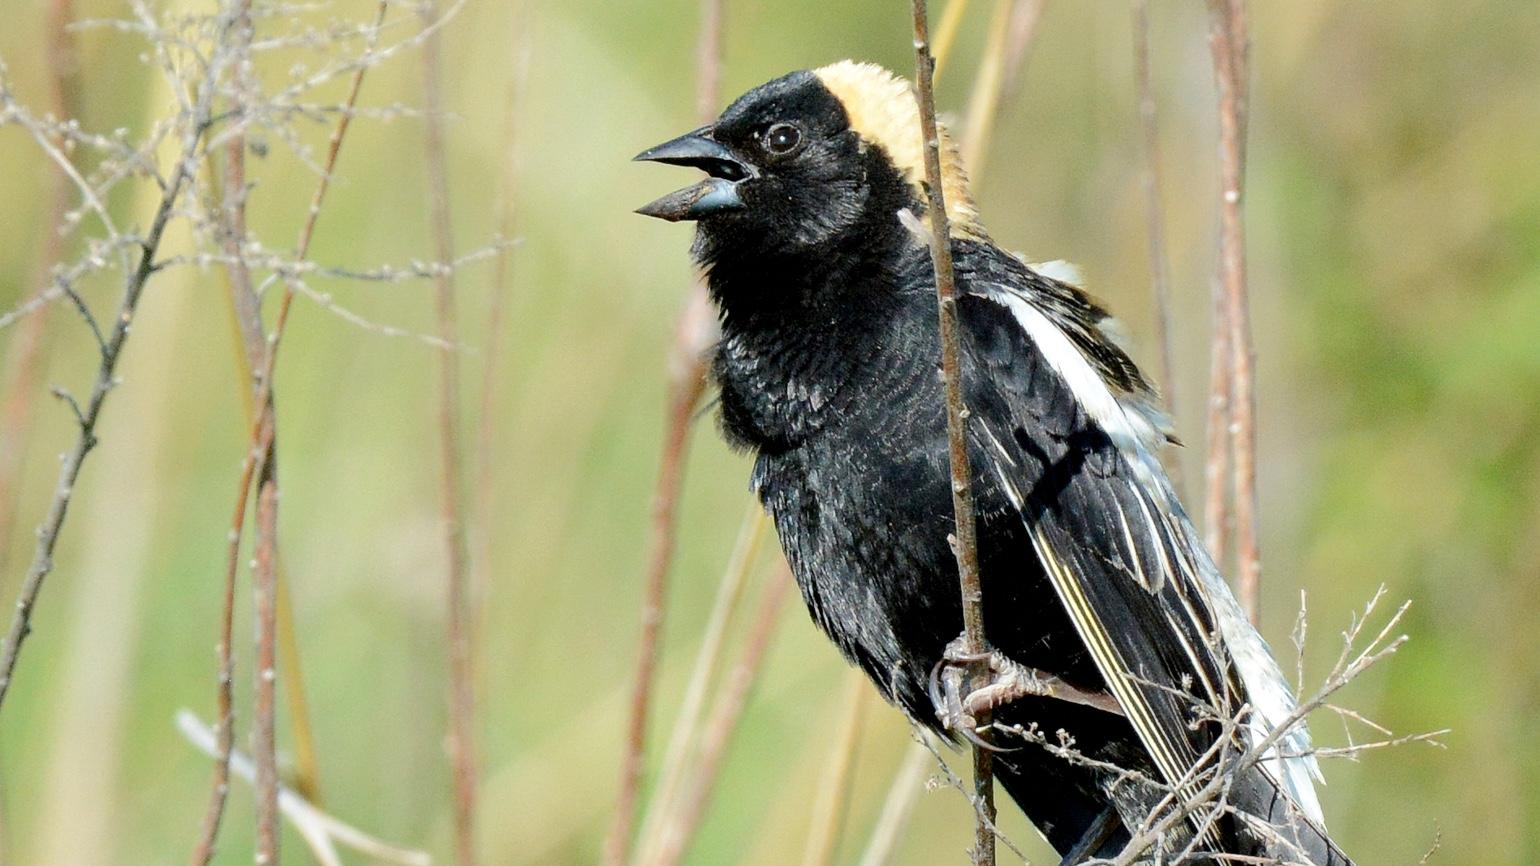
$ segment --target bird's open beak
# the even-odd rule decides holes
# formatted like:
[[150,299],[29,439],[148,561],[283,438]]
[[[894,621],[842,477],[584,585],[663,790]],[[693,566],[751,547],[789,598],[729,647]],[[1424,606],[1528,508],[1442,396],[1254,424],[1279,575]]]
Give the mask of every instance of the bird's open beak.
[[697,220],[706,216],[744,208],[738,189],[739,182],[756,174],[754,168],[738,159],[725,147],[711,138],[711,127],[703,127],[692,132],[646,150],[634,157],[635,161],[650,161],[697,167],[706,172],[710,177],[694,185],[669,194],[637,209],[637,213],[670,221]]

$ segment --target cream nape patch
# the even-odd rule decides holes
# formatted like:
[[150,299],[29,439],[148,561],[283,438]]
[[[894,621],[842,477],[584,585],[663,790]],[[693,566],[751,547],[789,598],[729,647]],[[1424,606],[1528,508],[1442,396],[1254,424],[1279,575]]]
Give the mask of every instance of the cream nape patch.
[[[821,83],[844,107],[852,129],[867,143],[882,147],[894,165],[912,185],[921,199],[925,200],[923,183],[925,176],[923,137],[917,98],[909,81],[876,64],[845,60],[814,70]],[[980,240],[988,238],[982,227],[956,143],[945,126],[938,123],[943,195],[954,236]]]

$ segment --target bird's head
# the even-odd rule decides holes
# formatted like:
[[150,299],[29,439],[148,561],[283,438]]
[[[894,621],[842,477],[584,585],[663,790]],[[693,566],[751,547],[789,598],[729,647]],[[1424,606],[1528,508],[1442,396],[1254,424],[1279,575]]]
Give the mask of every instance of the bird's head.
[[[696,167],[709,177],[646,205],[637,212],[669,221],[697,220],[704,238],[741,246],[759,246],[784,252],[815,249],[854,231],[867,231],[873,222],[896,229],[900,209],[922,214],[925,200],[922,134],[916,97],[907,81],[876,65],[844,61],[814,70],[794,72],[753,89],[732,103],[715,122],[640,153],[635,159]],[[943,187],[955,234],[983,236],[955,147],[942,130]]]

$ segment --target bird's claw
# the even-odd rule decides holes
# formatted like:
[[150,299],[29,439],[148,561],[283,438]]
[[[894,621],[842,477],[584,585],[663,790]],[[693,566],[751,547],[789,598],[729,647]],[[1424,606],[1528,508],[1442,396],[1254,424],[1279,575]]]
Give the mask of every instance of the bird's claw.
[[[940,661],[932,668],[929,680],[929,694],[934,710],[944,729],[953,731],[977,747],[994,752],[1007,751],[983,739],[979,732],[978,714],[996,705],[994,696],[1001,686],[1001,676],[1014,676],[1016,664],[997,652],[975,652],[966,650],[965,636],[956,639],[947,646]],[[981,684],[972,676],[979,662],[987,663],[988,676]]]
[[[967,650],[964,638],[960,637],[948,645],[941,659],[931,671],[929,693],[935,711],[945,729],[955,731],[975,744],[996,751],[1001,749],[980,741],[978,719],[997,708],[1026,697],[1050,698],[1100,710],[1113,715],[1126,715],[1118,700],[1106,691],[1088,690],[1071,685],[1057,676],[1018,663],[998,651],[976,652]],[[987,672],[977,672],[980,661]]]

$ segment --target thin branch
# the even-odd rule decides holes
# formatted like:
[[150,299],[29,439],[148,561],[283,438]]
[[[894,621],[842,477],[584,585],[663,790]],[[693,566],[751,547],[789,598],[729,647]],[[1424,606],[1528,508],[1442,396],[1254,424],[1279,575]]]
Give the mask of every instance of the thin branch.
[[[1113,860],[1089,860],[1085,866],[1130,866],[1143,860],[1145,853],[1161,843],[1169,831],[1203,809],[1209,809],[1205,820],[1212,820],[1227,813],[1248,822],[1254,831],[1271,832],[1277,842],[1291,847],[1293,843],[1265,822],[1235,810],[1227,799],[1232,783],[1257,763],[1276,759],[1276,745],[1317,709],[1326,705],[1332,695],[1393,654],[1408,640],[1405,636],[1391,637],[1410,605],[1405,602],[1361,649],[1358,645],[1370,616],[1384,595],[1383,586],[1343,633],[1343,644],[1338,658],[1321,688],[1258,738],[1247,737],[1246,749],[1237,751],[1235,746],[1243,732],[1251,731],[1251,707],[1243,705],[1228,717],[1214,717],[1223,726],[1213,746],[1193,765],[1186,777],[1168,788],[1165,796],[1150,812],[1144,826],[1131,833],[1131,839]],[[1402,738],[1408,741],[1430,741],[1442,732]],[[1199,709],[1206,715],[1216,708]],[[1179,855],[1173,862],[1184,862]]]
[[[962,600],[965,651],[982,656],[989,647],[985,636],[972,487],[967,447],[966,416],[961,378],[958,319],[949,227],[943,192],[939,134],[936,121],[933,90],[934,63],[929,50],[926,0],[911,0],[916,62],[917,95],[924,146],[932,259],[936,283],[941,346],[941,370],[945,392],[955,531],[952,542],[957,562]],[[994,866],[995,850],[992,757],[988,749],[973,747],[974,787],[980,813],[976,823],[975,842],[972,854],[975,866]]]
[[[102,353],[90,399],[87,404],[73,449],[65,455],[51,504],[38,530],[33,559],[23,580],[12,623],[0,648],[0,707],[10,687],[21,648],[31,629],[31,616],[46,577],[52,570],[54,553],[84,461],[96,443],[96,427],[107,398],[117,381],[116,370],[144,289],[152,273],[151,268],[173,210],[195,167],[199,148],[208,129],[219,69],[212,69],[198,86],[198,99],[180,143],[172,179],[155,210],[148,233],[140,245],[138,265],[126,275],[124,290],[106,347]],[[229,8],[221,15],[217,38],[223,41],[234,18]]]
[[[307,844],[321,866],[343,866],[336,846],[342,845],[367,856],[408,866],[429,866],[432,860],[426,852],[398,847],[384,842],[325,813],[301,795],[285,786],[279,784],[277,804],[281,814],[288,819]],[[202,722],[190,710],[178,710],[176,721],[178,729],[191,744],[212,758],[228,760],[235,775],[254,783],[256,772],[251,758],[238,751],[231,751],[226,759],[215,732]]]
[[1024,862],[1028,863],[1026,856],[1002,830],[996,823],[993,815],[985,815],[985,803],[981,800],[976,791],[953,771],[938,747],[934,737],[929,736],[928,732],[915,728],[913,734],[915,741],[928,751],[940,776],[946,784],[962,793],[974,811],[976,820],[983,822],[996,839],[1002,843]]
[[695,773],[681,798],[679,806],[662,826],[660,851],[656,857],[645,862],[646,866],[675,866],[683,856],[705,811],[718,778],[723,760],[760,670],[789,590],[793,584],[789,570],[783,567],[772,576],[762,595],[738,662],[728,673],[723,689],[705,727],[699,762]]
[[[715,339],[716,321],[703,284],[697,279],[677,326],[670,361],[669,395],[662,452],[653,495],[647,572],[641,605],[641,633],[632,688],[616,810],[606,834],[602,856],[603,866],[622,866],[631,852],[644,766],[648,718],[660,650],[668,574],[676,541],[677,508],[685,464],[685,454],[695,407],[705,387],[706,351]],[[710,123],[719,99],[724,0],[701,0],[701,19],[697,58],[697,111],[702,123]]]
[[[437,420],[440,440],[441,518],[446,554],[446,639],[449,651],[449,721],[447,748],[453,781],[453,809],[456,856],[460,866],[473,866],[477,861],[475,839],[477,772],[475,737],[474,639],[471,632],[474,615],[470,594],[464,516],[463,462],[460,409],[461,377],[458,353],[446,348],[439,351]],[[426,125],[425,151],[431,227],[438,258],[446,262],[454,257],[446,150],[444,142],[440,34],[436,31],[425,40],[421,54]],[[459,341],[455,289],[451,274],[440,274],[435,281],[435,309],[439,339],[451,345]],[[439,5],[431,0],[422,8],[425,24],[430,24]]]
[[[206,866],[212,859],[228,794],[229,762],[234,745],[233,705],[233,617],[236,578],[239,567],[240,545],[252,481],[266,477],[266,460],[276,433],[271,403],[273,375],[280,343],[297,289],[298,279],[287,279],[272,331],[266,340],[264,359],[256,376],[256,394],[253,404],[259,408],[250,434],[251,446],[244,459],[227,540],[223,605],[220,625],[218,689],[219,721],[217,727],[220,747],[202,832],[191,861],[196,866]],[[303,260],[307,255],[352,114],[344,111],[331,135],[325,168],[313,194],[297,244],[296,259]],[[355,105],[369,64],[358,64],[345,104]],[[373,32],[377,34],[387,12],[389,0],[381,0]]]
[[[1161,388],[1167,413],[1174,417],[1177,411],[1177,386],[1172,354],[1170,279],[1162,191],[1163,187],[1157,109],[1152,81],[1150,39],[1149,0],[1136,0],[1134,11],[1134,36],[1138,107],[1142,137],[1144,164],[1141,173],[1141,182],[1146,202],[1147,243],[1160,369]],[[1181,461],[1173,457],[1166,469],[1178,491],[1182,488]]]
[[828,758],[824,777],[820,781],[814,800],[813,818],[804,853],[803,866],[826,866],[833,862],[848,809],[851,785],[863,716],[870,688],[864,673],[857,668],[847,672],[844,714]]
[[1246,0],[1209,0],[1211,27],[1210,41],[1218,86],[1220,142],[1219,155],[1221,181],[1219,279],[1224,291],[1230,374],[1230,449],[1233,459],[1233,499],[1240,602],[1253,623],[1258,621],[1261,571],[1257,523],[1255,398],[1254,379],[1255,350],[1252,339],[1247,288],[1243,196],[1249,61]]
[[[255,764],[256,862],[265,866],[277,866],[280,852],[276,734],[276,582],[278,490],[276,439],[270,442],[258,488],[253,586],[257,641],[254,697],[253,749]],[[232,303],[251,367],[259,363],[264,349],[259,305],[242,251],[246,236],[245,137],[240,126],[251,91],[250,44],[252,40],[251,0],[242,0],[237,20],[232,30],[232,93],[236,94],[230,110],[237,130],[225,146],[224,200],[216,210],[223,224],[219,233],[232,260],[227,266]],[[275,413],[271,392],[266,412]]]

